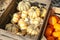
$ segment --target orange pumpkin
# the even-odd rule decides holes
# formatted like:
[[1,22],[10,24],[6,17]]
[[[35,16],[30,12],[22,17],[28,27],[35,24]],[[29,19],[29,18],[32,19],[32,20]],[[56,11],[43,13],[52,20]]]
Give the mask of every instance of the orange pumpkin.
[[56,31],[57,32],[53,32],[53,36],[56,37],[60,37],[60,32]]
[[60,24],[56,23],[54,26],[55,31],[60,31]]
[[48,38],[47,36],[47,40],[55,40],[53,36],[49,36]]
[[51,16],[48,21],[49,24],[54,25],[56,22],[57,24],[58,18],[55,16]]
[[45,33],[46,38],[47,37],[51,35],[52,35],[53,29],[54,28],[50,28],[54,26],[48,25],[46,30]]

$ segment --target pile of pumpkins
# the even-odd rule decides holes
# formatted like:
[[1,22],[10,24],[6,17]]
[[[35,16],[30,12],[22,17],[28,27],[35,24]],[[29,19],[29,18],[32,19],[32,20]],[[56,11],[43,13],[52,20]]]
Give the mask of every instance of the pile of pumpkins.
[[11,23],[7,24],[5,28],[6,30],[18,35],[27,35],[25,34],[34,35],[38,35],[40,30],[40,26],[42,26],[39,24],[43,23],[43,21],[42,17],[45,17],[46,11],[46,9],[44,8],[42,8],[43,11],[41,15],[40,7],[39,9],[37,6],[31,6],[30,2],[25,1],[27,2],[23,1],[22,1],[20,2],[19,3],[17,7],[17,9],[19,12],[13,14],[13,18],[11,19]]
[[60,40],[60,18],[58,17],[59,16],[54,15],[50,16],[48,21],[48,25],[45,32],[45,37],[46,35],[47,40]]

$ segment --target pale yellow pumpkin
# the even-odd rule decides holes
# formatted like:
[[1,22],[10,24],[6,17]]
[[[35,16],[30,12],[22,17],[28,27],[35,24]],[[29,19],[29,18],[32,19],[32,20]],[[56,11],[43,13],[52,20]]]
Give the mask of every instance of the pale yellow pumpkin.
[[35,25],[39,25],[41,20],[41,19],[42,18],[38,17],[34,19],[30,19],[30,23]]
[[26,21],[25,23],[24,19],[20,19],[18,23],[18,25],[19,25],[21,30],[23,30],[27,29],[27,26],[28,28]]
[[13,23],[17,23],[19,20],[21,15],[19,11],[18,13],[14,13],[13,16],[12,20],[10,21]]
[[17,10],[22,11],[26,11],[31,7],[30,3],[25,1],[21,1],[21,3],[20,1],[17,7]]
[[44,18],[47,12],[48,11],[44,8],[42,8],[42,10],[41,17]]
[[28,14],[30,18],[35,18],[40,16],[40,9],[38,8],[39,7],[33,6],[28,10]]

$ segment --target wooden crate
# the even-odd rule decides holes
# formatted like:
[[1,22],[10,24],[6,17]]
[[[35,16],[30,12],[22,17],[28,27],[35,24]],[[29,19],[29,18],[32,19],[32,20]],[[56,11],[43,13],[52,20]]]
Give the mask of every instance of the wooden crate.
[[[7,2],[5,6],[4,4],[5,8],[2,13],[1,11],[0,14],[0,26],[6,24],[7,22],[10,18],[9,19],[9,14],[12,14],[14,12],[15,8],[14,6],[16,5],[16,0],[6,0],[6,1],[2,0],[5,1],[3,3],[7,1]],[[0,2],[0,4],[1,4],[1,3]],[[2,5],[3,5],[3,4],[2,3]],[[0,7],[0,9],[1,9],[1,8]]]

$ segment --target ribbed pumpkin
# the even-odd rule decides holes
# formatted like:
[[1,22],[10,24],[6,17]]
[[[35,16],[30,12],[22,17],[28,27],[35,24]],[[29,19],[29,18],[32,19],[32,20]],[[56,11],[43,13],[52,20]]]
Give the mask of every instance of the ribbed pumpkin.
[[31,7],[30,3],[25,1],[21,1],[21,3],[20,1],[17,7],[17,10],[22,11],[26,11]]
[[39,34],[39,30],[38,26],[33,25],[29,25],[27,29],[27,33],[31,35],[38,35]]
[[13,17],[11,21],[13,23],[17,23],[19,21],[21,14],[21,12],[17,12],[19,13],[15,13],[14,12]]
[[16,24],[12,24],[10,23],[6,25],[5,29],[8,31],[13,33],[17,33],[18,31],[19,30],[17,25]]
[[23,30],[27,29],[27,26],[28,28],[26,21],[25,23],[24,19],[20,19],[18,23],[19,26],[21,30]]
[[35,18],[40,16],[40,9],[37,7],[35,6],[33,6],[29,9],[28,14],[30,18]]
[[31,18],[30,23],[35,25],[39,25],[41,20],[41,19],[42,18],[38,17],[34,19],[32,19]]

